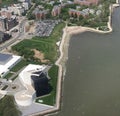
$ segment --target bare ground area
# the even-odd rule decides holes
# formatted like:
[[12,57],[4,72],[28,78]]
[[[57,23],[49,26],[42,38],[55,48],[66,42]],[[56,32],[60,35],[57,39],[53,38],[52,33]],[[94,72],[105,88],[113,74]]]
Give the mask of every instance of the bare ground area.
[[35,31],[35,25],[34,24],[30,26],[29,33],[34,33]]
[[34,58],[36,58],[40,60],[42,64],[43,63],[48,63],[50,61],[46,59],[45,60],[44,53],[42,53],[42,52],[35,49],[31,49],[34,51]]
[[36,26],[34,22],[33,23],[32,21],[30,25],[30,21],[29,23],[26,23],[25,27],[25,31],[29,33],[34,33],[35,32],[35,28]]

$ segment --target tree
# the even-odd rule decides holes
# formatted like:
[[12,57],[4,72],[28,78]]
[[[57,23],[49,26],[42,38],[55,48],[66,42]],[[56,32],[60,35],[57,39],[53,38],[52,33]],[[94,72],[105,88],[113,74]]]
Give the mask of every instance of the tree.
[[6,96],[0,100],[0,116],[20,116],[21,114],[22,113],[18,110],[16,105],[15,105],[13,96]]

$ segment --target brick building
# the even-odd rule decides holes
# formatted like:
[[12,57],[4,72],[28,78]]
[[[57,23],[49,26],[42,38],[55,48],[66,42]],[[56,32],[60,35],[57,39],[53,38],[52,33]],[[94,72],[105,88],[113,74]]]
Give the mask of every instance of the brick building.
[[54,6],[51,13],[53,17],[54,16],[59,16],[59,15],[61,11],[61,6]]
[[48,14],[49,10],[42,10],[38,8],[37,8],[33,11],[33,15],[34,15],[36,20],[40,20],[45,19],[47,14]]
[[75,5],[76,4],[85,5],[89,6],[90,5],[97,5],[99,1],[100,0],[74,0]]
[[5,17],[9,19],[11,18],[12,14],[12,12],[6,8],[1,8],[0,15],[0,16]]
[[75,17],[75,15],[78,19],[81,15],[82,16],[85,18],[90,14],[88,12],[80,11],[73,9],[69,9],[69,15]]

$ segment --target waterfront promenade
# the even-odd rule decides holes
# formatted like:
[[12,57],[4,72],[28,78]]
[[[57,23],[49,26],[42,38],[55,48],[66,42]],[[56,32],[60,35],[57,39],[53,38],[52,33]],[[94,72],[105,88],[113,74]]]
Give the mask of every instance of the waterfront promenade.
[[[31,114],[31,116],[38,115],[43,115],[56,112],[57,111],[59,111],[61,102],[62,90],[62,83],[64,80],[65,70],[66,70],[65,67],[65,63],[68,58],[68,53],[69,41],[72,35],[75,34],[82,33],[88,31],[100,33],[108,33],[112,32],[111,23],[111,15],[110,13],[108,24],[109,31],[106,31],[106,32],[91,28],[78,26],[71,27],[67,27],[67,25],[63,30],[63,34],[60,45],[59,49],[60,53],[60,57],[59,58],[56,62],[56,65],[60,66],[59,67],[58,79],[57,88],[56,102],[55,106],[47,109],[45,109],[39,112],[40,111],[33,113],[35,114]],[[114,5],[110,8],[111,10],[112,13],[112,9],[117,6],[119,5],[117,4],[115,5]]]

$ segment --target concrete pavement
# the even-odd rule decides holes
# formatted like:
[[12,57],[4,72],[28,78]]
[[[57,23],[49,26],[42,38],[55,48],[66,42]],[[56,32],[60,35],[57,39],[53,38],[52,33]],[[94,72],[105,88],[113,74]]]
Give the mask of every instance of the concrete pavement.
[[10,46],[14,43],[19,40],[20,37],[24,35],[24,30],[25,22],[28,20],[24,19],[20,22],[19,26],[19,30],[21,30],[16,37],[14,37],[11,39],[10,39],[4,43],[3,42],[0,46],[0,51],[1,51],[8,48]]

